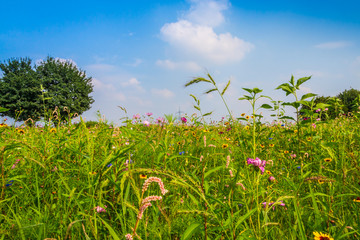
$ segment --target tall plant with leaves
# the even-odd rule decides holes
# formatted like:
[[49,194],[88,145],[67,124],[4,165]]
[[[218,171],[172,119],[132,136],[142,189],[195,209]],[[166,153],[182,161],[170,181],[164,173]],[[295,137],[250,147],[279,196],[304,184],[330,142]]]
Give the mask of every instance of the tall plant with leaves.
[[[280,85],[276,88],[276,90],[280,89],[284,91],[286,95],[286,96],[291,95],[293,95],[296,101],[283,103],[284,106],[290,106],[294,108],[296,114],[296,118],[294,118],[290,116],[283,116],[279,119],[287,119],[292,120],[296,122],[297,132],[297,152],[299,155],[300,151],[300,135],[301,121],[300,123],[301,117],[300,110],[301,104],[306,105],[307,103],[306,99],[313,97],[318,95],[312,93],[308,93],[301,96],[301,99],[299,96],[297,91],[300,90],[300,86],[307,81],[311,79],[311,76],[300,78],[295,81],[293,74],[290,79],[289,83],[284,83]],[[301,168],[301,173],[303,173],[303,168]],[[303,164],[302,161],[301,164]]]
[[195,78],[185,84],[185,87],[187,87],[197,83],[203,82],[210,83],[212,86],[212,88],[203,93],[206,94],[208,94],[212,92],[218,92],[229,114],[231,121],[233,120],[233,117],[229,108],[224,98],[224,95],[230,85],[230,79],[227,83],[223,90],[221,92],[220,90],[216,83],[210,74],[208,73],[207,75],[209,79],[203,78],[201,77]]
[[206,126],[205,120],[204,117],[207,116],[211,115],[213,111],[205,113],[204,115],[202,112],[200,106],[200,100],[197,98],[192,94],[189,95],[194,99],[196,105],[193,105],[194,108],[199,111],[199,112],[201,116],[201,120],[202,120],[204,126]]
[[[256,95],[260,93],[264,90],[257,88],[250,89],[248,88],[244,88],[242,89],[246,91],[251,95],[244,95],[237,100],[246,100],[251,104],[252,110],[252,157],[256,159],[256,126],[260,124],[260,120],[262,116],[257,114],[257,111],[261,108],[267,109],[271,109],[272,108],[270,105],[266,104],[262,104],[260,107],[256,108],[256,102],[261,98],[267,98],[271,100],[271,98],[263,95],[258,96]],[[258,117],[259,121],[255,121]]]

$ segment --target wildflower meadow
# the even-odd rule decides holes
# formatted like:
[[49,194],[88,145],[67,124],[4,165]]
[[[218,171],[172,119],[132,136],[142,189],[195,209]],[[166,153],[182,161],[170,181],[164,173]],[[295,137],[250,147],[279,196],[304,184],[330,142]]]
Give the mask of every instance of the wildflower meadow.
[[[301,239],[330,240],[360,239],[360,110],[352,113],[338,113],[336,118],[330,118],[327,113],[333,106],[314,103],[315,94],[300,95],[299,89],[310,77],[290,81],[277,87],[278,91],[282,91],[290,102],[281,103],[261,94],[262,90],[258,88],[243,88],[245,95],[238,98],[250,107],[248,112],[239,113],[234,109],[229,109],[225,99],[229,81],[224,89],[219,89],[209,74],[204,78],[196,78],[187,83],[186,88],[199,83],[211,88],[205,93],[217,92],[229,114],[218,121],[210,123],[204,120],[211,113],[203,113],[199,99],[192,94],[197,115],[185,115],[178,119],[171,115],[156,117],[150,112],[127,117],[121,127],[100,120],[91,124],[82,120],[78,123],[58,122],[55,118],[40,124],[13,126],[4,122],[0,125],[1,192],[0,197],[0,240],[11,239],[63,240],[74,239],[148,239]],[[274,118],[265,122],[261,112],[270,111]],[[258,104],[259,99],[267,100],[268,104]],[[301,109],[303,105],[308,106],[307,110]]]

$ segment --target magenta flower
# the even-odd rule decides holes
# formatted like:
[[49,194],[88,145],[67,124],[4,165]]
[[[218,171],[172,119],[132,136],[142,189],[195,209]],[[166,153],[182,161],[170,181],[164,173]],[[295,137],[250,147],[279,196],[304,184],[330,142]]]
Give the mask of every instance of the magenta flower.
[[268,178],[269,183],[270,182],[271,182],[275,181],[275,177],[271,176]]
[[145,114],[150,117],[151,115],[152,117],[153,113],[149,112]]
[[266,161],[264,160],[262,160],[257,157],[254,159],[248,158],[247,160],[247,164],[251,164],[255,166],[256,167],[257,167],[261,170],[261,174],[263,174],[265,170]]
[[160,117],[156,119],[159,124],[164,122],[164,118]]
[[184,117],[181,117],[181,119],[182,123],[186,123],[187,121],[188,120]]
[[97,209],[96,210],[98,213],[105,212],[107,211],[105,209],[107,206],[106,205],[104,206],[105,208],[103,208],[99,206],[98,206],[93,209]]
[[150,126],[150,122],[146,120],[142,123],[146,126]]

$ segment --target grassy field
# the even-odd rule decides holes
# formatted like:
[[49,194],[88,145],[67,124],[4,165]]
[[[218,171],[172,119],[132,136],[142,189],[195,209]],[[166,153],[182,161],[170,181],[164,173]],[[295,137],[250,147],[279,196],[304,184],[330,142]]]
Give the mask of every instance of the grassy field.
[[[202,117],[185,117],[182,122],[169,122],[149,115],[136,116],[123,127],[115,127],[100,121],[90,127],[83,122],[52,127],[11,127],[2,124],[0,130],[1,193],[0,198],[0,239],[232,239],[360,239],[360,114],[344,115],[332,120],[320,119],[318,115],[327,110],[314,111],[314,115],[305,121],[298,116],[295,122],[279,121],[263,124],[254,107],[251,114],[240,114],[239,118],[228,118],[212,124],[202,124]],[[252,103],[251,97],[258,93],[254,88],[246,100]]]

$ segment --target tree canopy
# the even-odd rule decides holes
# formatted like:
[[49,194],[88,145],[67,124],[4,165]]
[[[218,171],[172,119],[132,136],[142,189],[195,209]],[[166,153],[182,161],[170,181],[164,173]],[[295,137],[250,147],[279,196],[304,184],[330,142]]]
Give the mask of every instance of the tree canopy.
[[27,58],[16,58],[10,59],[0,65],[3,76],[0,80],[0,106],[9,109],[7,112],[0,112],[1,116],[8,116],[21,121],[31,118],[35,121],[44,116],[49,111],[53,111],[57,108],[62,117],[69,114],[67,112],[80,114],[89,109],[94,100],[90,95],[93,91],[92,78],[86,76],[85,71],[78,69],[76,65],[69,61],[64,61],[50,57],[46,57],[48,58],[37,65],[33,65],[31,59]]

